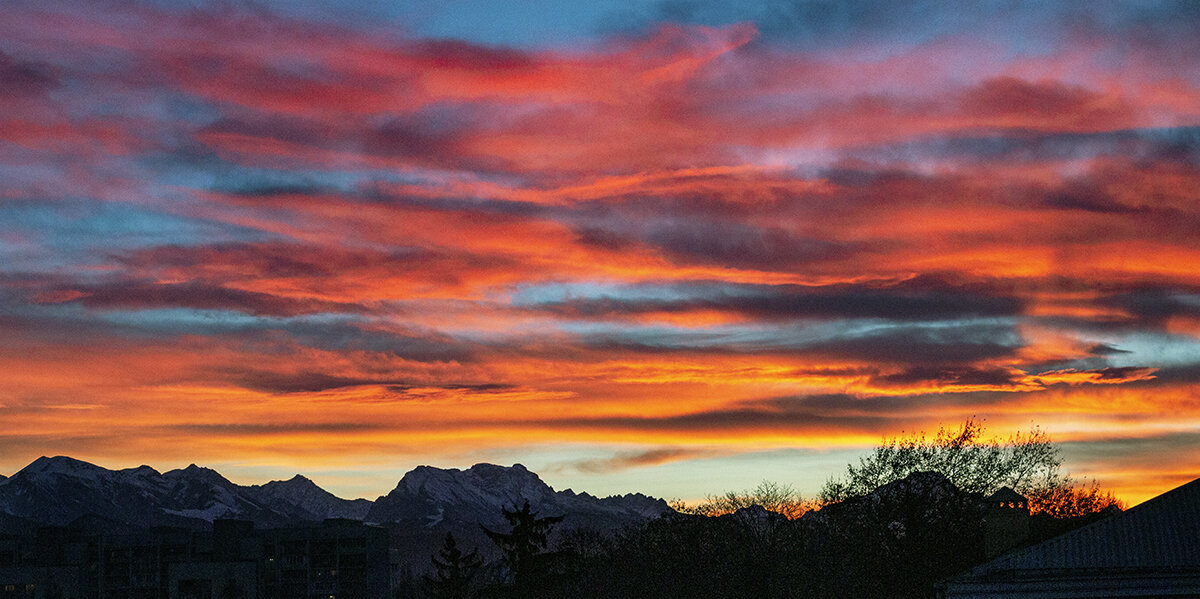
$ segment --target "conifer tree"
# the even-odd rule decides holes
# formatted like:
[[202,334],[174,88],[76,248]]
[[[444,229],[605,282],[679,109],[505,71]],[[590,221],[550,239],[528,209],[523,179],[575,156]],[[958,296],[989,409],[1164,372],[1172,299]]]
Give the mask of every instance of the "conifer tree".
[[483,527],[484,532],[500,549],[504,556],[504,561],[512,573],[518,593],[531,589],[537,578],[536,559],[546,548],[549,533],[552,527],[563,520],[563,516],[538,517],[532,510],[527,499],[521,509],[503,509],[503,515],[511,527],[511,532],[507,533],[496,532]]
[[426,586],[429,596],[434,599],[466,599],[472,596],[472,584],[483,562],[476,549],[465,554],[460,550],[452,533],[447,533],[443,546],[431,559],[435,568],[434,576],[425,576]]

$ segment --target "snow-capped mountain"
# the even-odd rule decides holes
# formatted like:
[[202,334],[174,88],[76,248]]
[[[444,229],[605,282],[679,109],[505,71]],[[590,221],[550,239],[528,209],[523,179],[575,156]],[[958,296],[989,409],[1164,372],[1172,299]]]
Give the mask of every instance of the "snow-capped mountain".
[[194,465],[162,473],[148,466],[119,470],[110,470],[65,456],[39,458],[9,478],[0,478],[0,523],[11,529],[24,522],[62,526],[86,518],[134,528],[161,525],[201,527],[218,518],[249,519],[263,528],[331,518],[347,518],[389,524],[395,531],[440,540],[447,530],[482,538],[479,526],[503,527],[502,509],[521,506],[526,499],[542,515],[566,516],[560,530],[587,528],[610,530],[671,511],[664,501],[637,494],[602,499],[568,490],[557,492],[521,465],[505,467],[482,463],[465,470],[421,466],[405,475],[393,491],[374,502],[363,499],[347,500],[336,497],[303,476],[251,486],[236,485],[214,470]]
[[506,467],[489,464],[478,464],[465,470],[421,466],[405,474],[394,490],[376,500],[366,518],[373,522],[420,522],[429,528],[444,520],[476,522],[486,525],[503,523],[502,509],[519,507],[528,499],[532,509],[545,516],[565,515],[564,525],[569,528],[591,525],[610,527],[656,517],[671,510],[664,501],[638,494],[601,498],[568,490],[557,492],[521,464]]
[[535,474],[519,464],[509,467],[486,464],[478,464],[465,470],[421,466],[404,475],[394,490],[375,501],[367,517],[368,521],[384,524],[391,528],[392,542],[401,560],[418,572],[429,566],[429,555],[439,547],[447,533],[453,533],[461,547],[477,549],[488,557],[496,557],[494,545],[484,535],[482,526],[502,533],[509,529],[501,511],[522,507],[527,499],[532,511],[541,516],[564,516],[563,521],[554,527],[550,535],[551,543],[577,531],[590,530],[608,534],[631,524],[644,522],[672,511],[665,501],[638,494],[601,498],[568,490],[556,492]]
[[[277,483],[290,486],[281,489],[272,483],[258,487],[244,487],[231,482],[214,470],[193,465],[161,474],[149,466],[120,470],[110,470],[68,457],[41,457],[9,478],[0,482],[0,512],[19,517],[40,524],[65,525],[85,515],[91,515],[137,527],[160,525],[200,526],[217,518],[243,518],[267,526],[280,525],[300,520],[320,520],[330,515],[365,513],[364,499],[357,502],[338,499],[309,483],[314,489],[305,489],[303,484]],[[294,496],[280,491],[286,489],[298,490]]]
[[159,473],[147,467],[127,470],[112,471],[84,462],[64,457],[41,457],[0,484],[0,511],[41,524],[63,525],[85,514],[92,513],[123,522],[171,523],[173,518],[155,506],[167,492],[166,485]]

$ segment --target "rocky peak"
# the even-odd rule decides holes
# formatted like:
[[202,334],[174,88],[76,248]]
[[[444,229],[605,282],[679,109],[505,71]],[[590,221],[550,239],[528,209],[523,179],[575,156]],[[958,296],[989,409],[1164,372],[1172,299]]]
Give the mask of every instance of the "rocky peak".
[[545,515],[571,514],[564,526],[574,523],[603,527],[658,516],[670,510],[665,502],[638,495],[598,499],[588,494],[570,491],[556,492],[535,473],[520,464],[506,467],[482,462],[464,470],[421,466],[407,473],[392,492],[378,499],[366,517],[373,522],[419,521],[424,527],[446,521],[489,524],[502,523],[501,510],[519,507],[527,500],[535,511]]
[[127,475],[142,478],[155,478],[163,476],[157,470],[147,465],[142,465],[135,468],[130,468],[121,470],[117,472]]
[[204,467],[200,467],[195,464],[191,464],[185,468],[172,470],[161,475],[165,478],[183,481],[193,481],[206,483],[219,486],[235,486],[219,473],[212,469]]
[[41,456],[13,476],[34,477],[42,477],[49,476],[66,477],[88,481],[98,481],[107,477],[111,472],[103,468],[87,462],[64,456],[57,456],[51,457]]
[[271,505],[276,509],[309,520],[320,520],[328,518],[338,518],[363,519],[370,508],[370,502],[362,499],[352,500],[342,499],[323,489],[310,479],[298,474],[289,479],[281,481],[272,481],[260,486],[252,486],[244,488],[250,495]]
[[510,467],[481,463],[466,470],[437,468],[429,466],[420,466],[404,475],[398,485],[388,496],[420,497],[434,502],[448,504],[484,504],[494,506],[526,499],[537,500],[553,494],[553,490],[536,475],[518,463]]
[[256,492],[257,496],[282,499],[298,505],[311,503],[315,501],[324,502],[338,502],[349,501],[340,499],[323,489],[310,479],[298,474],[289,479],[280,481],[271,481],[260,486],[258,485],[247,487]]
[[19,472],[25,473],[48,474],[76,474],[101,470],[103,469],[87,462],[64,456],[57,456],[51,457],[43,456],[38,458]]
[[268,482],[260,486],[261,489],[275,493],[306,492],[304,493],[312,492],[314,489],[323,493],[326,492],[310,479],[299,474],[295,474],[292,478],[285,480],[277,480]]

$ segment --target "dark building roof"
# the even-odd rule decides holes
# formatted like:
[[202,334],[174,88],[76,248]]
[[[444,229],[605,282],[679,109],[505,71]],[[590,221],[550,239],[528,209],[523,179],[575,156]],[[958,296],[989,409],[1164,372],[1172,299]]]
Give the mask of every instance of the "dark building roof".
[[1010,487],[1005,486],[985,498],[985,501],[992,502],[1002,502],[1006,503],[1013,502],[1027,502],[1026,498],[1018,493]]
[[[1077,597],[1101,596],[1123,585],[1145,589],[1143,596],[1157,596],[1154,588],[1200,591],[1200,478],[1118,514],[1035,545],[1003,555],[945,583],[943,597],[1060,597],[1044,592],[1061,583],[1079,589]],[[1091,587],[1091,591],[1084,591],[1080,585]]]
[[1141,567],[1200,566],[1200,478],[1121,513],[1030,547],[1008,554],[981,566],[990,570],[1066,568]]

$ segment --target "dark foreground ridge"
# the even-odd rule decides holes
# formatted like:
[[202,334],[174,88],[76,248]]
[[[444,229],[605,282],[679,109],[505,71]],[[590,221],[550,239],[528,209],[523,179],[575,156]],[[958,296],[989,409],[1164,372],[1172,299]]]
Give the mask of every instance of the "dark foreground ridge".
[[[526,468],[481,464],[465,470],[420,467],[406,474],[389,494],[374,501],[338,499],[302,477],[255,486],[237,486],[214,471],[194,466],[161,474],[149,467],[112,471],[71,458],[41,458],[0,484],[0,597],[246,597],[364,597],[368,598],[481,597],[820,597],[984,597],[985,587],[953,583],[993,579],[996,570],[980,570],[1014,556],[1037,555],[1047,538],[1095,521],[1091,530],[1135,530],[1146,517],[1117,520],[1109,513],[1066,521],[1030,515],[1022,497],[1009,490],[986,496],[960,491],[941,474],[922,471],[792,520],[756,506],[716,517],[677,513],[662,500],[636,495],[603,498],[552,489]],[[1175,570],[1192,568],[1200,581],[1200,559],[1193,544],[1175,548]],[[1200,509],[1196,493],[1177,493],[1167,512]]]

